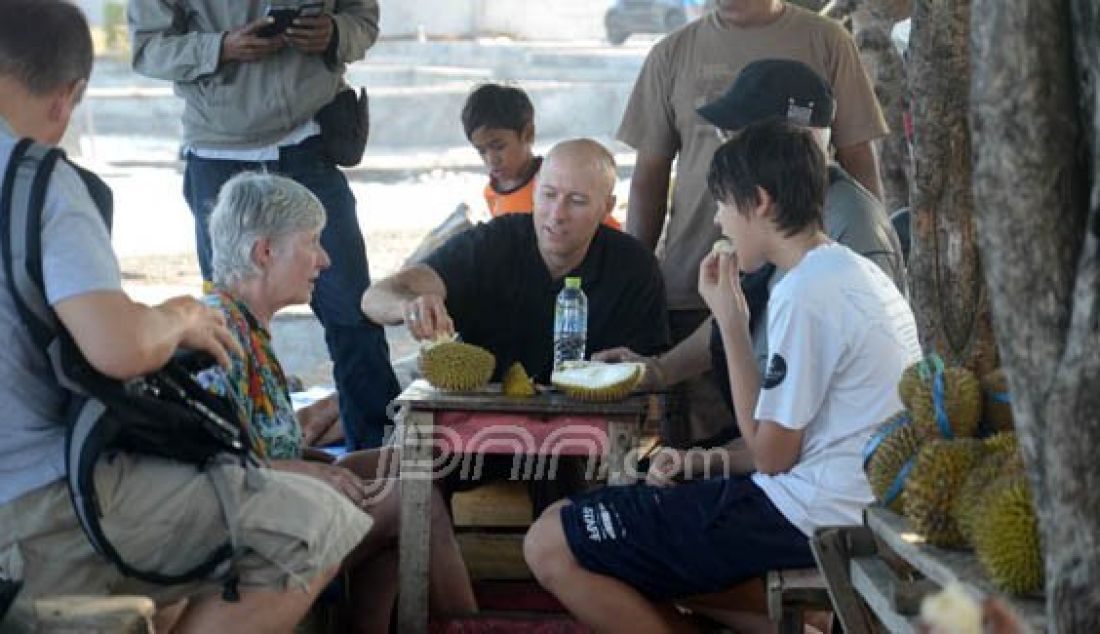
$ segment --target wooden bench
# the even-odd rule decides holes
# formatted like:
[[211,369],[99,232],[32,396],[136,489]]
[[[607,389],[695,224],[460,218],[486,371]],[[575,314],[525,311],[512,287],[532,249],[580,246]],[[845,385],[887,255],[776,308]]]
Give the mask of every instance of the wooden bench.
[[959,582],[971,589],[979,596],[998,596],[1021,617],[1033,631],[1045,631],[1045,605],[1040,597],[1016,597],[1000,595],[992,586],[973,552],[948,550],[929,545],[911,529],[904,518],[883,507],[873,506],[865,512],[865,526],[825,529],[818,531],[811,543],[827,583],[837,617],[846,632],[855,633],[886,631],[905,633],[920,631],[918,620],[919,606],[924,597],[953,582]]
[[779,634],[802,634],[805,623],[805,611],[814,611],[825,612],[833,610],[825,579],[817,568],[806,568],[770,571],[766,578],[766,594],[769,618],[776,623]]

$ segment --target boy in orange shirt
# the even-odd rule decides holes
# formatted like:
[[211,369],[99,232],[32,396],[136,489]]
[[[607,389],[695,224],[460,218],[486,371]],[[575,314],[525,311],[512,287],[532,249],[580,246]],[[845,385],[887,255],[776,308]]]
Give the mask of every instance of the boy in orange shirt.
[[[479,86],[469,95],[462,111],[461,118],[465,134],[489,170],[490,180],[483,191],[491,217],[512,213],[532,213],[536,176],[542,164],[542,157],[534,155],[532,149],[535,134],[533,105],[525,92],[517,87],[487,83]],[[622,225],[609,215],[603,223],[617,230]]]

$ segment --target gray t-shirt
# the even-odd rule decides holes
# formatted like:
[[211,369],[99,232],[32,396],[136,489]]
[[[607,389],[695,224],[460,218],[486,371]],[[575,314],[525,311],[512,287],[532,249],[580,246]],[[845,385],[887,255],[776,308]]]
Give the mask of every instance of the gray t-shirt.
[[[5,409],[0,421],[0,504],[4,504],[24,494],[63,477],[64,419],[65,393],[57,384],[42,352],[36,348],[13,303],[4,271],[0,266],[0,401]],[[108,231],[78,174],[67,164],[59,162],[51,179],[43,212],[42,236],[43,272],[47,298],[51,305],[72,297],[94,291],[121,291],[121,279],[117,261],[112,250]],[[4,174],[17,138],[0,118],[0,174]]]

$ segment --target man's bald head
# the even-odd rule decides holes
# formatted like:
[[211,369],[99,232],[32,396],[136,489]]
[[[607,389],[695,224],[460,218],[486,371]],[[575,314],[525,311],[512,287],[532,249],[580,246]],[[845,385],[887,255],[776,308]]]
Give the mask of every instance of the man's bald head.
[[613,193],[616,177],[614,158],[601,144],[589,139],[573,139],[555,145],[547,155],[538,173],[533,214],[539,250],[553,276],[563,275],[581,262],[601,223],[614,208],[615,198]]
[[557,143],[548,153],[545,160],[547,164],[556,164],[567,165],[571,168],[579,168],[599,175],[603,191],[599,192],[604,196],[611,196],[617,180],[617,170],[614,158],[610,152],[601,144],[589,138],[576,138]]

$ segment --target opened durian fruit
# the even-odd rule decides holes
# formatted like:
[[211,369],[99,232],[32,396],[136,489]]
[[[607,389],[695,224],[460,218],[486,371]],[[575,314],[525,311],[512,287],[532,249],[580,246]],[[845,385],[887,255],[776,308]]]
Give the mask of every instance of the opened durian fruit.
[[454,391],[472,391],[484,387],[492,377],[496,362],[492,353],[478,346],[458,341],[450,336],[421,344],[419,360],[419,367],[425,379],[435,388]]
[[588,401],[611,401],[625,398],[640,383],[646,367],[640,363],[608,363],[592,361],[567,362],[561,369],[552,372],[551,382],[556,388],[572,398]]

